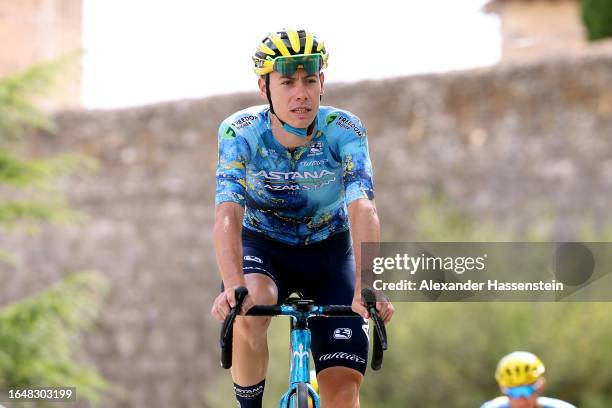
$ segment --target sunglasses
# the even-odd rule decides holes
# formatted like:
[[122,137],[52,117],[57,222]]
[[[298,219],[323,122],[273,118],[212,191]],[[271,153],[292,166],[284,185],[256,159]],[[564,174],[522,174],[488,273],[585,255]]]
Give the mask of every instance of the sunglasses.
[[509,387],[504,389],[504,394],[513,399],[518,399],[522,397],[527,398],[531,397],[537,390],[538,386],[537,382],[532,384],[513,387]]
[[296,72],[298,68],[303,68],[309,76],[319,73],[324,63],[320,54],[307,54],[309,55],[287,56],[277,57],[274,61],[273,69],[284,76],[291,76]]

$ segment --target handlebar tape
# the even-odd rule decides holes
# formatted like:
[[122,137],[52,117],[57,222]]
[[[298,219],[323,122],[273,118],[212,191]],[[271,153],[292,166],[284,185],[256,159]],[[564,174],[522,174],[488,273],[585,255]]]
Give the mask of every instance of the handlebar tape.
[[235,294],[236,304],[231,310],[223,323],[220,336],[221,358],[221,366],[225,369],[231,368],[232,364],[232,354],[233,332],[233,325],[236,317],[239,313],[242,307],[244,300],[248,294],[247,288],[241,286],[235,289]]
[[371,368],[374,370],[378,370],[382,367],[383,353],[388,347],[386,331],[385,325],[376,308],[376,296],[373,290],[369,288],[364,288],[362,291],[362,296],[366,305],[366,307],[374,324],[374,335],[373,354],[371,364]]

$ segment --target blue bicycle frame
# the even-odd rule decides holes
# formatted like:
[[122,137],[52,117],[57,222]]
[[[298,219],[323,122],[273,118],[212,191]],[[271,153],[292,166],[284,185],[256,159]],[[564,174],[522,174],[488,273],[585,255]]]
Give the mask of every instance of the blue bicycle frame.
[[279,402],[279,408],[296,407],[295,399],[297,396],[297,388],[299,383],[305,383],[308,388],[308,393],[313,402],[313,408],[321,407],[319,397],[313,388],[310,384],[310,354],[311,336],[310,331],[305,323],[310,316],[320,315],[320,307],[316,306],[310,311],[300,311],[291,305],[281,305],[281,315],[289,315],[292,319],[292,326],[290,336],[291,352],[289,385],[289,389],[282,397]]
[[[352,311],[350,306],[340,306],[336,305],[320,306],[314,305],[312,301],[299,298],[289,299],[291,303],[280,305],[256,305],[250,308],[245,315],[258,316],[267,316],[286,315],[291,317],[290,345],[291,349],[289,388],[279,401],[279,408],[294,408],[298,406],[298,397],[302,396],[302,403],[305,403],[305,390],[313,403],[313,408],[320,408],[320,400],[318,395],[310,384],[310,357],[311,335],[308,325],[308,318],[316,316],[358,316]],[[379,370],[382,364],[383,352],[388,348],[384,322],[375,308],[376,300],[374,292],[369,288],[363,288],[362,293],[366,307],[374,323],[374,344],[371,364],[372,370]],[[248,293],[247,289],[243,287],[238,287],[235,292],[236,300],[236,306],[231,309],[222,326],[220,335],[221,357],[221,366],[226,369],[230,368],[232,364],[233,323],[241,308],[244,299]]]

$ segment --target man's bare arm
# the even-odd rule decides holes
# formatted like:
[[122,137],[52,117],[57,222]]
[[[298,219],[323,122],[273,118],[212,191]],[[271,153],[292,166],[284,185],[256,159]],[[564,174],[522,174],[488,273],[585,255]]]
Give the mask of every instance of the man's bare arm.
[[[355,271],[356,275],[355,292],[352,306],[354,311],[365,317],[369,317],[367,311],[361,301],[361,293],[362,273],[364,262],[369,262],[370,260],[362,259],[362,243],[367,242],[380,242],[380,224],[374,200],[364,198],[352,201],[349,205],[348,209],[351,226],[351,235],[353,243],[353,251],[355,259],[356,267]],[[377,302],[377,308],[386,324],[390,320],[394,312],[394,309],[390,302]]]
[[[229,308],[235,306],[234,288],[238,286],[246,286],[242,266],[242,243],[241,239],[242,223],[244,215],[244,208],[237,203],[229,202],[225,202],[216,206],[215,211],[215,221],[213,233],[217,263],[219,268],[224,285],[225,290],[216,298],[211,312],[218,320],[222,321],[229,312]],[[244,303],[243,310],[247,310],[250,306],[250,300],[248,296]]]
[[242,223],[244,215],[244,208],[237,203],[229,202],[225,202],[216,206],[215,211],[214,238],[216,258],[225,287],[244,285],[244,278],[242,268],[242,248],[241,239]]

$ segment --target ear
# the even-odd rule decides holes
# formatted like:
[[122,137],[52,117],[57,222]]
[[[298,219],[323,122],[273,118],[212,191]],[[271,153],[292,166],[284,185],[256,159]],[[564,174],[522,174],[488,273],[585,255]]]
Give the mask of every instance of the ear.
[[260,76],[258,80],[258,86],[260,91],[260,95],[263,99],[267,100],[267,96],[266,92],[265,81],[264,76]]
[[321,94],[323,94],[325,89],[324,84],[325,77],[323,72],[320,72],[319,76],[321,85]]

